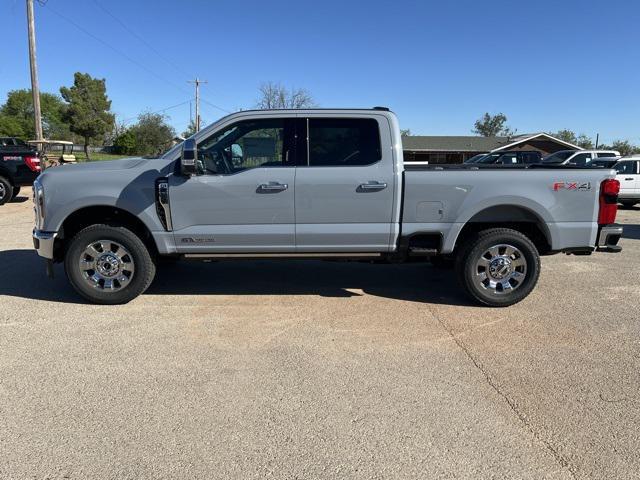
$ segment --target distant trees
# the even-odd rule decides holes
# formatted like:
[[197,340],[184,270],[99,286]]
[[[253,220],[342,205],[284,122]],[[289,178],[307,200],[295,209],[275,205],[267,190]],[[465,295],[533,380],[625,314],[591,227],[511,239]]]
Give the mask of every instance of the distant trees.
[[[184,132],[183,131],[181,137],[187,138],[191,136],[196,133],[196,125],[195,118],[193,121],[192,119]],[[201,118],[201,124],[203,123]]]
[[114,153],[126,155],[157,155],[162,153],[170,147],[176,135],[174,129],[166,123],[167,117],[161,114],[155,113],[143,113],[138,118],[138,122],[120,133],[113,141]]
[[[33,99],[30,89],[21,89],[8,92],[6,102],[0,108],[0,135],[19,137],[25,139],[31,139],[35,138]],[[60,139],[70,139],[70,132],[69,127],[64,118],[66,110],[66,105],[60,96],[45,92],[40,95],[43,128],[43,132],[46,137],[54,137]]]
[[259,95],[255,107],[259,109],[284,109],[311,108],[317,106],[310,92],[304,89],[288,89],[279,83],[271,82],[265,82],[260,85],[259,90]]
[[580,148],[590,149],[594,148],[594,143],[590,137],[585,134],[581,134],[577,135],[572,130],[564,129],[554,133],[549,133],[554,137],[564,141],[582,147]]
[[510,136],[515,134],[517,130],[512,129],[506,125],[507,119],[506,115],[500,113],[493,115],[485,113],[481,118],[475,121],[472,132],[478,135],[486,137],[506,136]]
[[400,130],[401,136],[412,136],[412,133],[410,129],[402,129]]
[[74,75],[74,84],[70,87],[61,87],[60,92],[64,99],[68,104],[64,116],[68,122],[71,132],[75,133],[84,138],[85,143],[84,147],[86,158],[90,161],[89,150],[89,141],[102,137],[114,129],[115,117],[110,111],[111,103],[106,94],[106,83],[104,79],[97,79],[77,71]]
[[636,153],[640,153],[640,147],[633,145],[627,140],[613,140],[611,147],[612,150],[616,150],[620,152],[622,156],[630,155]]

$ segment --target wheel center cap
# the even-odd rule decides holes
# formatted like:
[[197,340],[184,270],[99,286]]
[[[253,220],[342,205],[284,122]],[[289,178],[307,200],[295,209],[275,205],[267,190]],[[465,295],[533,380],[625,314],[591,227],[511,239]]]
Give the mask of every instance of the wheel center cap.
[[506,257],[496,257],[490,264],[489,268],[489,272],[490,276],[496,279],[502,279],[508,276],[512,273],[512,262],[510,258]]
[[117,257],[111,254],[105,254],[100,257],[97,262],[97,268],[100,273],[105,276],[110,277],[117,275],[120,269],[120,263]]

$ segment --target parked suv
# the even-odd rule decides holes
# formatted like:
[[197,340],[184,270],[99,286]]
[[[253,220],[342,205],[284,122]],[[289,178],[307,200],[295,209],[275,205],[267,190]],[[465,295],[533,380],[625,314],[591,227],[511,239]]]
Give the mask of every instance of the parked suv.
[[620,152],[611,150],[562,150],[549,155],[543,159],[543,163],[550,164],[566,165],[589,166],[591,162],[597,159],[616,157],[620,157]]
[[619,203],[627,207],[631,207],[640,202],[640,157],[622,158],[613,168],[617,171],[617,179],[620,183]]
[[40,173],[41,167],[37,152],[34,148],[21,140],[13,137],[0,137],[0,205],[7,203],[17,196],[22,186],[30,186]]

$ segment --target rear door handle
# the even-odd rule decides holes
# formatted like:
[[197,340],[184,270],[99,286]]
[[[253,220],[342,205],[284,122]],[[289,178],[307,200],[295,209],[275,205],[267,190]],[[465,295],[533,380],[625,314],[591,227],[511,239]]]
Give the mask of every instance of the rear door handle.
[[630,181],[634,180],[634,178],[625,178],[626,181]]
[[277,182],[269,182],[262,184],[258,185],[257,193],[275,193],[286,190],[288,188],[288,184],[284,184]]
[[387,183],[374,181],[369,181],[358,186],[358,191],[364,192],[379,191],[384,189],[387,188]]

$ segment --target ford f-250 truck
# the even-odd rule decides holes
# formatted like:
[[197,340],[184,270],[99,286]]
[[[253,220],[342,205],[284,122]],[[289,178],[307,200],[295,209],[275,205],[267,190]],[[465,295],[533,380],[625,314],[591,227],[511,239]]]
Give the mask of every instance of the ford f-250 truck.
[[397,116],[384,107],[367,110],[283,110],[245,111],[226,116],[156,159],[137,158],[75,165],[45,170],[34,185],[36,225],[33,235],[35,247],[52,274],[52,262],[64,262],[67,278],[80,295],[93,302],[105,304],[126,303],[146,290],[154,278],[156,261],[165,257],[208,259],[257,258],[342,258],[384,262],[423,261],[431,257],[453,259],[461,286],[474,300],[489,306],[508,306],[525,298],[535,286],[540,272],[540,256],[556,253],[590,254],[594,251],[618,252],[623,228],[615,223],[619,185],[612,170],[559,166],[405,166]]

